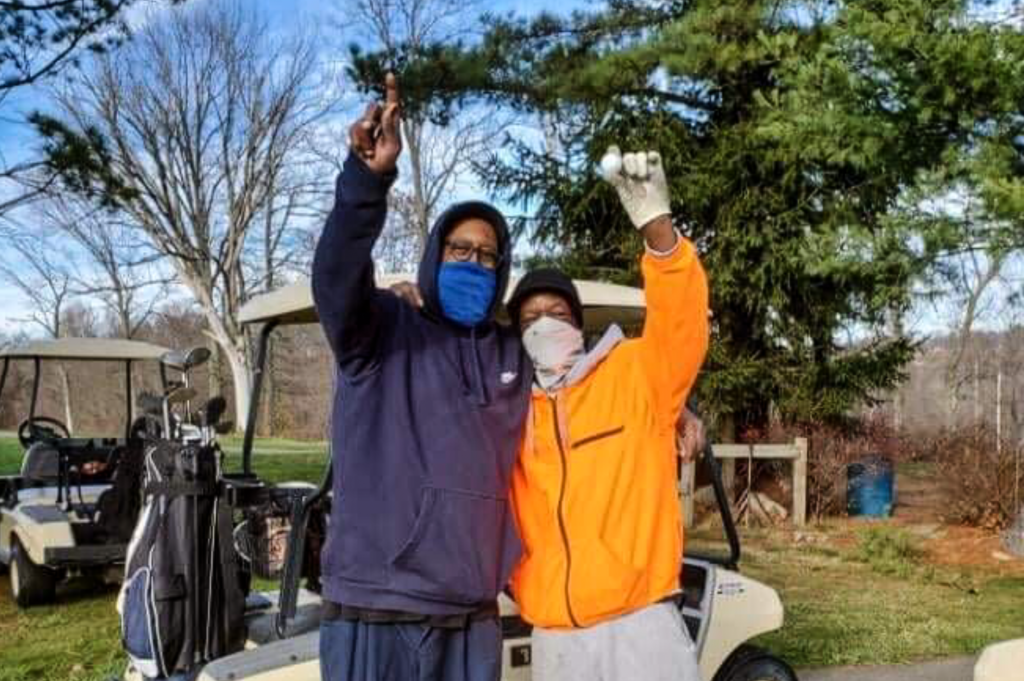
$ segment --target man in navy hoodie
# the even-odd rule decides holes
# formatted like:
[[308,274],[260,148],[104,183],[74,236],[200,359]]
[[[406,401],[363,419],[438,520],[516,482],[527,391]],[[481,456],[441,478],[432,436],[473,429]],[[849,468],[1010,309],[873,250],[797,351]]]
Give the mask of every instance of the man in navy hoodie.
[[324,605],[320,644],[322,676],[326,681],[495,680],[500,676],[501,638],[496,601],[520,555],[520,546],[507,498],[526,414],[533,373],[516,333],[492,321],[508,282],[511,248],[507,225],[499,212],[487,203],[469,202],[452,205],[433,226],[417,276],[423,307],[418,308],[375,286],[371,251],[385,224],[388,191],[396,176],[396,163],[401,150],[399,98],[394,77],[388,74],[385,105],[372,104],[350,130],[350,154],[337,181],[335,203],[318,244],[313,265],[312,288],[321,323],[336,358],[338,378],[333,407],[333,505],[323,563]]

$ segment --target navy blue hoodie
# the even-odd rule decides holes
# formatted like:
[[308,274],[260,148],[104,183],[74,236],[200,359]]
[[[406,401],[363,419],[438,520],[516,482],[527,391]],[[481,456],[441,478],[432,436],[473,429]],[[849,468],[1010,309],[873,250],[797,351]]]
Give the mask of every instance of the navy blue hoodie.
[[[329,537],[323,555],[324,597],[349,606],[427,614],[463,613],[497,597],[519,557],[521,549],[508,500],[511,471],[519,450],[533,373],[516,333],[491,321],[508,283],[511,246],[506,222],[492,206],[477,202],[457,204],[444,213],[433,227],[419,271],[419,285],[426,305],[422,311],[375,286],[371,251],[385,224],[387,192],[395,177],[373,174],[358,157],[350,155],[338,180],[334,207],[318,244],[313,265],[312,289],[320,320],[337,361],[339,377],[333,405],[332,436],[334,475]],[[503,257],[489,320],[470,330],[443,319],[436,282],[446,235],[456,223],[467,217],[482,217],[496,228]]]

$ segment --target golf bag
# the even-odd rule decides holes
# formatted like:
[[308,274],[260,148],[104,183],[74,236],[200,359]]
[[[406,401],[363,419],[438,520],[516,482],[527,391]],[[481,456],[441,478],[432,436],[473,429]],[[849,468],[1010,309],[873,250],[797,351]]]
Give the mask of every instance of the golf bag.
[[217,495],[221,451],[216,447],[162,440],[147,447],[143,477],[145,502],[126,555],[126,577],[118,601],[123,645],[137,670],[149,678],[160,678],[195,669],[198,665],[242,649],[244,642],[244,596],[232,540],[232,509]]

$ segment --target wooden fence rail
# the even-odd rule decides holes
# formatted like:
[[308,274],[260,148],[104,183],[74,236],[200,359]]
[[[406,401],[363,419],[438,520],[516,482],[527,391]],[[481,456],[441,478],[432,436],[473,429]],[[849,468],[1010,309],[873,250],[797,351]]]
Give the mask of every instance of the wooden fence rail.
[[[801,526],[806,525],[807,493],[807,468],[808,442],[806,438],[797,438],[790,444],[757,444],[753,445],[733,444],[713,444],[712,448],[715,458],[723,461],[723,479],[727,493],[731,492],[734,479],[735,461],[741,459],[751,461],[755,459],[788,460],[792,461],[792,510],[791,517],[794,525]],[[693,461],[683,465],[680,486],[686,527],[691,527],[693,522],[695,482],[695,465]],[[748,495],[753,491],[748,489]]]

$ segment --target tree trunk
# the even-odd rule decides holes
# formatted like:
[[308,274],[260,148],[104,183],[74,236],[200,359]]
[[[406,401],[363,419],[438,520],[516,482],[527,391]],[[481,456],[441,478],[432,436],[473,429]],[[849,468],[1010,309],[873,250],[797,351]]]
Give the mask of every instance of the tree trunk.
[[421,143],[422,123],[418,121],[406,120],[403,124],[408,152],[407,156],[410,162],[416,232],[419,243],[416,260],[419,260],[429,237],[430,223],[429,207],[427,203]]
[[978,356],[978,350],[976,350],[973,367],[973,382],[974,404],[974,419],[975,423],[980,423],[982,419],[981,383],[980,378],[980,364]]
[[215,396],[224,394],[222,382],[222,373],[221,369],[222,363],[220,346],[218,342],[214,342],[209,344],[211,352],[211,357],[207,364],[208,370],[208,393],[211,398]]
[[246,424],[252,393],[252,383],[244,348],[226,344],[222,342],[221,347],[231,369],[233,381],[236,416],[236,431],[243,431]]

